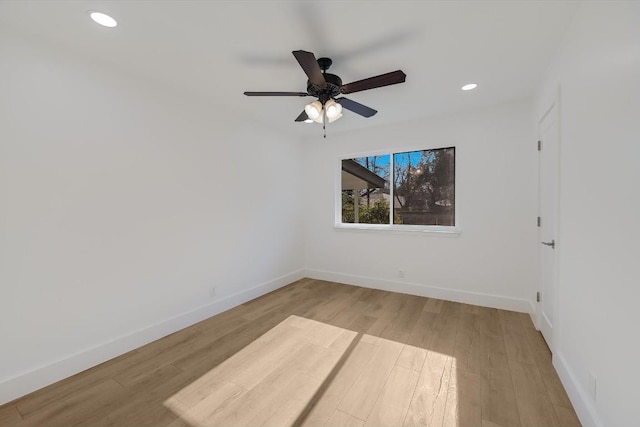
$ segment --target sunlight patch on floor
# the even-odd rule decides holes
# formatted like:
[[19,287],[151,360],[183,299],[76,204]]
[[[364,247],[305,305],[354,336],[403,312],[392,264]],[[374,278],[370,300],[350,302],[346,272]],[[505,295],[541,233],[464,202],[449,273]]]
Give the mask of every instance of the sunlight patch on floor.
[[164,405],[181,417],[171,426],[242,425],[246,424],[259,425],[264,423],[285,425],[293,423],[311,400],[356,337],[356,332],[296,316],[290,316],[237,353],[165,401]]
[[166,400],[163,405],[179,416],[170,427],[199,427],[219,425],[270,425],[287,426],[304,421],[304,425],[329,425],[346,422],[362,425],[365,421],[373,425],[401,425],[406,421],[418,425],[440,424],[448,420],[448,425],[457,425],[458,404],[456,386],[455,357],[371,335],[364,334],[297,316],[290,316],[237,353]]

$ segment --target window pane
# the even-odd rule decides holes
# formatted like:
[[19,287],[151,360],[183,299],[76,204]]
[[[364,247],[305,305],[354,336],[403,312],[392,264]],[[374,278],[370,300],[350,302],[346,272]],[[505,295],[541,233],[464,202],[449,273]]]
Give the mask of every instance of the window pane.
[[389,190],[390,162],[390,155],[378,155],[342,160],[342,174],[341,178],[342,198],[342,223],[390,224]]
[[438,149],[407,152],[394,154],[394,224],[428,225],[455,226],[455,147]]

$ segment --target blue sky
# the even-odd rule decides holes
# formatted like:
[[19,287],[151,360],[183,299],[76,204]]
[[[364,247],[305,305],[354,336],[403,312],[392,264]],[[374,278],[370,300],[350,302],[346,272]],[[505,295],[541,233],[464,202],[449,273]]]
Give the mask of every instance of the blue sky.
[[[411,167],[417,167],[422,157],[423,150],[418,150],[420,151],[415,151],[399,153],[394,153],[394,163],[403,167],[405,167],[410,163]],[[378,155],[376,161],[376,165],[386,167],[388,168],[390,163],[390,155]],[[354,159],[364,166],[365,165],[364,156]],[[367,156],[370,157],[375,157],[373,156]]]

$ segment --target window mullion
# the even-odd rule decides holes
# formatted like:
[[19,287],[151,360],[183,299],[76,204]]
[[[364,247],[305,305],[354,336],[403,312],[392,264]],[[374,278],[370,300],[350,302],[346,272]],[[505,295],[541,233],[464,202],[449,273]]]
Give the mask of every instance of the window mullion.
[[394,161],[394,153],[390,153],[390,168],[389,177],[390,175],[389,184],[389,192],[390,196],[389,205],[390,212],[389,213],[389,224],[392,225],[394,224],[393,220],[394,216],[393,214],[394,210],[394,203],[395,175],[394,168],[395,170]]

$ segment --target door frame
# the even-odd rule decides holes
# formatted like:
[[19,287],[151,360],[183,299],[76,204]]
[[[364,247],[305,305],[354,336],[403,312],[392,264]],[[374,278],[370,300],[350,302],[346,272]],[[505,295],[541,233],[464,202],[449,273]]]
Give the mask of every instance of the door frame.
[[[557,165],[555,185],[555,205],[553,210],[554,220],[554,227],[553,234],[556,245],[553,251],[553,265],[552,286],[553,290],[552,295],[552,314],[553,320],[550,341],[547,343],[553,355],[557,347],[559,324],[560,324],[559,305],[559,295],[560,291],[559,282],[560,259],[559,254],[562,246],[558,244],[560,225],[560,202],[561,140],[561,120],[560,97],[560,87],[551,99],[545,105],[546,107],[540,115],[537,124],[538,141],[542,140],[541,130],[541,126],[544,120],[551,114],[556,114],[557,144],[556,151]],[[541,246],[542,237],[541,233],[542,229],[539,226],[537,243],[538,249],[538,267],[539,271],[538,280],[538,291],[542,293],[543,285]],[[538,151],[538,215],[541,215],[540,209],[541,205],[541,172],[542,160],[541,151]],[[536,325],[539,331],[543,321],[542,302],[536,302]],[[540,300],[546,298],[543,293]],[[542,150],[544,150],[544,141],[542,144]]]

